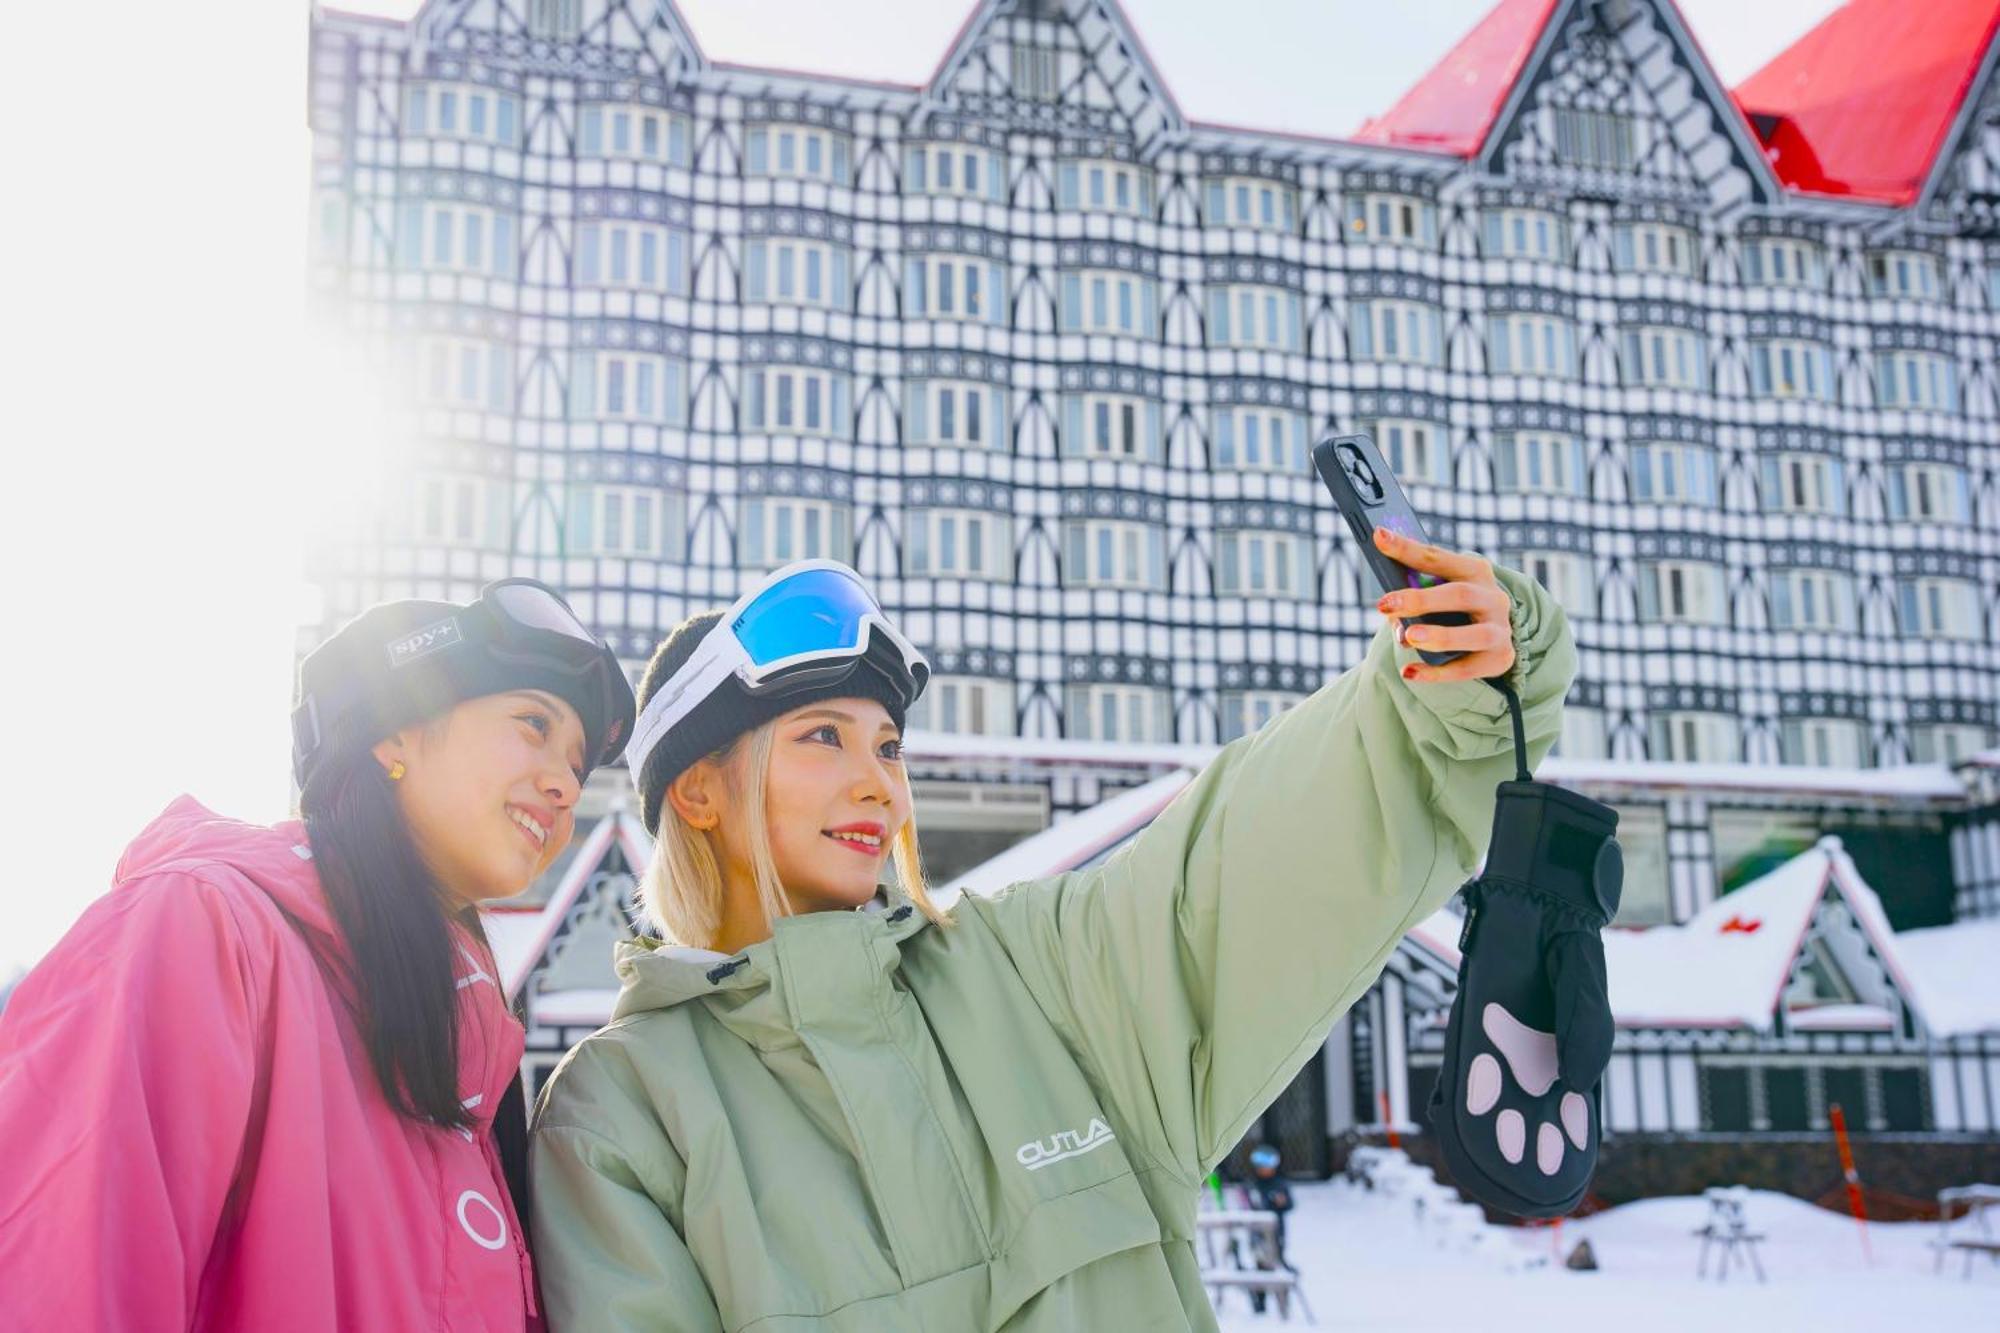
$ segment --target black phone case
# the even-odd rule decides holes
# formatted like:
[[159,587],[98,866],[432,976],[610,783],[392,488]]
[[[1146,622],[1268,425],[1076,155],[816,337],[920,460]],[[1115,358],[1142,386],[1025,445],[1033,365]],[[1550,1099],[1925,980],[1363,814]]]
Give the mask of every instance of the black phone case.
[[[1382,526],[1417,541],[1430,543],[1418,515],[1368,435],[1352,435],[1325,438],[1313,447],[1312,460],[1384,592],[1429,586],[1440,580],[1412,570],[1382,553],[1373,541],[1373,531]],[[1460,627],[1471,622],[1469,613],[1450,610],[1403,618],[1408,622]],[[1444,665],[1466,655],[1461,651],[1417,651],[1420,658],[1430,665]]]

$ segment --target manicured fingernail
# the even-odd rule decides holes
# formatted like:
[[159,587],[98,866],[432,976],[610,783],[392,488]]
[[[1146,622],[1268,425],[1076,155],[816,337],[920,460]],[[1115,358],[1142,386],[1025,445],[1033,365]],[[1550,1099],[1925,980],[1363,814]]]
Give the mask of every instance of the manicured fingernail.
[[1375,535],[1378,542],[1382,544],[1387,544],[1391,543],[1395,540],[1394,535],[1388,529],[1382,528],[1375,528]]
[[1413,679],[1416,675],[1418,669],[1415,664],[1408,664],[1403,669],[1402,674],[1405,679]]
[[1393,609],[1395,603],[1391,597],[1385,596],[1378,601],[1377,606],[1378,611],[1386,613]]

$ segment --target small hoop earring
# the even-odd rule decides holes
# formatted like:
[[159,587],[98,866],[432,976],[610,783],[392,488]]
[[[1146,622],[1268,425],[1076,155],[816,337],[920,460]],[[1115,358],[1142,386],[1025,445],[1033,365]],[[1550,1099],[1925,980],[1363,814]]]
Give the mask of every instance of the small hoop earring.
[[401,760],[393,761],[387,772],[388,779],[393,782],[402,780],[407,771],[405,764]]

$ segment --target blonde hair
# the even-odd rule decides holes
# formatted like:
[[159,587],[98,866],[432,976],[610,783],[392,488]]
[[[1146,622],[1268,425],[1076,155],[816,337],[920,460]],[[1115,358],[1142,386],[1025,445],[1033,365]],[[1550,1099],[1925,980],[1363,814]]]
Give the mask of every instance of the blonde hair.
[[[667,943],[700,948],[711,948],[722,922],[725,882],[717,834],[694,828],[674,811],[663,792],[656,844],[637,891],[645,915]],[[743,735],[707,758],[725,764],[742,746],[749,746],[740,782],[731,784],[732,805],[742,813],[755,893],[767,926],[792,913],[791,903],[780,881],[771,846],[764,801],[778,720],[774,719]],[[934,924],[950,924],[932,900],[924,876],[914,814],[900,828],[890,849],[897,885],[905,897]]]

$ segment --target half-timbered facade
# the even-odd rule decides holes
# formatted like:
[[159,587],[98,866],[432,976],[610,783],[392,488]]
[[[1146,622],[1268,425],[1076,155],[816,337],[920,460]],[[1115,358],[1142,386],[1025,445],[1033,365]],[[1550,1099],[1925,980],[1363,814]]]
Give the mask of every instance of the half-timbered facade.
[[[315,549],[326,630],[383,597],[468,597],[487,579],[528,574],[561,585],[636,670],[668,629],[782,560],[826,554],[855,562],[937,667],[910,746],[926,842],[941,880],[1253,727],[1358,660],[1374,624],[1364,566],[1304,461],[1322,432],[1372,431],[1440,540],[1529,571],[1569,609],[1582,657],[1550,775],[1619,806],[1629,869],[1624,924],[1691,928],[1721,895],[1836,831],[1902,928],[2000,910],[2000,833],[1990,760],[2000,713],[1994,618],[2000,607],[2000,98],[1996,0],[1938,0],[1923,26],[1897,22],[1895,0],[1856,0],[1734,92],[1721,86],[1675,6],[1658,0],[1505,0],[1399,103],[1346,139],[1263,132],[1190,120],[1116,0],[980,0],[928,80],[911,86],[711,62],[671,0],[428,0],[408,23],[316,11],[312,29],[313,283],[322,319],[381,350],[407,439],[378,511]],[[1406,949],[1357,1019],[1347,1086],[1421,1067],[1374,1052],[1442,1002],[1439,968]],[[590,863],[633,855],[616,772],[588,794]],[[563,901],[612,921],[610,878]],[[1750,1121],[1792,1101],[1749,1079]],[[538,1028],[552,1050],[578,1025]]]

